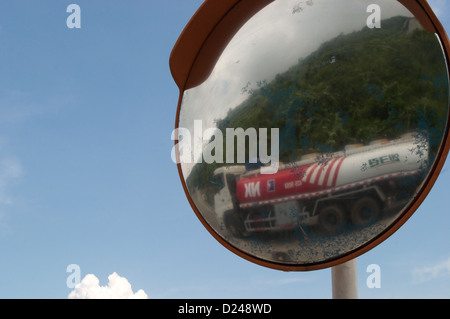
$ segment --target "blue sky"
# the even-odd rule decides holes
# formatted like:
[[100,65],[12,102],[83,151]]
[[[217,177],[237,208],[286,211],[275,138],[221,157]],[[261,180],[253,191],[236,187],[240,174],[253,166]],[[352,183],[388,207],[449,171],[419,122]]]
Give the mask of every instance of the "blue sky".
[[[0,298],[66,298],[73,291],[66,285],[68,264],[79,265],[82,279],[91,274],[98,278],[100,286],[107,286],[110,274],[117,273],[131,284],[133,291],[143,290],[149,298],[331,298],[331,269],[302,273],[285,273],[257,266],[229,252],[206,231],[193,213],[183,191],[175,165],[171,159],[172,139],[178,96],[178,90],[171,76],[168,63],[170,52],[185,25],[201,4],[200,0],[133,1],[115,0],[34,1],[10,0],[0,2],[0,253]],[[430,195],[407,223],[384,243],[358,258],[359,293],[361,298],[450,298],[450,216],[447,212],[450,206],[450,173],[447,163]],[[82,29],[70,29],[66,27],[67,5],[77,3],[81,9]],[[443,0],[429,1],[446,29],[450,30],[450,2]],[[370,289],[366,286],[367,266],[377,263],[381,269],[381,289]]]

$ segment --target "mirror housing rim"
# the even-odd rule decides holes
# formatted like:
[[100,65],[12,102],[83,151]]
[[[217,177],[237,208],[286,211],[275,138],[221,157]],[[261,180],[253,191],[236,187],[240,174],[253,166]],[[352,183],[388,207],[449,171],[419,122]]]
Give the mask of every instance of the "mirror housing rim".
[[[208,77],[224,49],[234,35],[246,21],[258,11],[275,0],[206,0],[191,19],[183,31],[173,49],[169,62],[172,75],[180,91],[175,123],[175,128],[179,129],[179,123],[182,100],[184,91],[201,84]],[[447,124],[442,139],[442,144],[430,171],[415,199],[405,208],[403,213],[387,228],[373,239],[358,248],[343,255],[319,262],[301,265],[279,263],[262,259],[251,255],[230,244],[213,229],[199,211],[189,194],[179,161],[177,166],[182,185],[188,200],[197,217],[212,236],[227,249],[246,260],[264,267],[284,271],[313,271],[335,266],[349,261],[371,250],[387,239],[406,223],[406,222],[420,206],[428,195],[440,174],[450,150],[450,112],[448,112]],[[426,0],[396,0],[411,11],[427,30],[438,34],[443,48],[448,70],[450,66],[450,45],[448,36],[440,22]],[[175,141],[175,152],[179,157],[177,141]]]

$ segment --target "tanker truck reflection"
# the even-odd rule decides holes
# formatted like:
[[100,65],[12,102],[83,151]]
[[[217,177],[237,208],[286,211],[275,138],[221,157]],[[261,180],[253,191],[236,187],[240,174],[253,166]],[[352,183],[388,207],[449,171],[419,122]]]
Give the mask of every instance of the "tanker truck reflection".
[[306,156],[299,161],[283,165],[277,173],[272,175],[261,174],[260,169],[246,170],[245,166],[224,166],[215,170],[214,175],[219,189],[214,196],[214,209],[220,226],[237,238],[249,237],[254,233],[274,232],[299,229],[305,234],[305,229],[312,229],[323,234],[334,235],[344,232],[347,228],[356,229],[374,224],[391,211],[395,212],[413,197],[421,177],[427,172],[428,154],[428,144],[425,137],[412,133],[395,140],[377,140],[366,146],[358,145],[348,145],[343,151],[322,155]]

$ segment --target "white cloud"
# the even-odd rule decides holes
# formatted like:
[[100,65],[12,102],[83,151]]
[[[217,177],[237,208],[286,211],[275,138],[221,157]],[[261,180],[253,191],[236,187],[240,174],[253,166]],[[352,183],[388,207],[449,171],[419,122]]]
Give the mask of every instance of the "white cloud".
[[115,272],[108,277],[108,282],[107,286],[101,286],[98,278],[92,274],[86,275],[84,279],[80,283],[76,285],[74,290],[68,296],[69,299],[148,299],[148,295],[141,289],[134,294],[131,285],[126,278],[120,276]]
[[450,257],[448,259],[435,265],[419,268],[415,268],[412,273],[413,275],[413,281],[416,283],[423,283],[434,279],[439,278],[450,275]]

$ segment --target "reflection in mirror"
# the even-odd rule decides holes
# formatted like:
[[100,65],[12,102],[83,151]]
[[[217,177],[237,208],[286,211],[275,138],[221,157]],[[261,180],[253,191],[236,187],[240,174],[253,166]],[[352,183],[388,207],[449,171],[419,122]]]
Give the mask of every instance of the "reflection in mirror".
[[229,43],[208,79],[201,85],[184,92],[180,114],[178,136],[182,171],[189,194],[198,211],[215,232],[236,248],[256,258],[282,264],[308,265],[325,262],[351,252],[372,241],[396,221],[415,198],[429,172],[440,148],[448,117],[448,77],[446,63],[438,36],[426,31],[408,10],[395,0],[379,0],[377,8],[370,7],[372,1],[350,0],[333,1],[321,0],[294,1],[278,0],[270,4],[250,19]]

